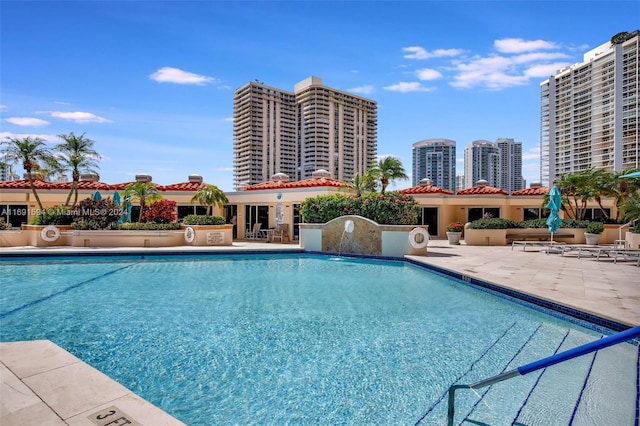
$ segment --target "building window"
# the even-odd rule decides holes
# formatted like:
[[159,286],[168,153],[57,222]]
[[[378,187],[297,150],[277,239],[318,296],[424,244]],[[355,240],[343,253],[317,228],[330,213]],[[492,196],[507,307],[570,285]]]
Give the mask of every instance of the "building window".
[[468,222],[472,222],[472,221],[484,218],[500,218],[500,208],[496,207],[475,207],[468,209]]
[[0,207],[0,216],[12,227],[19,227],[23,224],[28,223],[28,205],[10,205],[2,204]]

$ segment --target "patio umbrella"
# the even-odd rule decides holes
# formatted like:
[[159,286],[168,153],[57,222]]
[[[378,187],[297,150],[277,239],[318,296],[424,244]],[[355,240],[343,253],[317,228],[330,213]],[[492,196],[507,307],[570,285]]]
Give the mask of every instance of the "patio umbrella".
[[550,214],[546,222],[547,225],[551,234],[551,241],[553,244],[553,234],[557,232],[560,226],[561,220],[558,214],[560,209],[561,203],[561,194],[557,186],[554,185],[549,193],[549,202],[546,207],[550,210]]
[[618,177],[621,178],[640,178],[640,171],[638,171],[636,172],[629,173]]
[[[113,196],[113,200],[114,204],[120,208],[121,206],[121,197],[119,193],[120,192],[115,191]],[[117,223],[122,223],[124,220],[124,212],[122,213]]]
[[129,223],[131,222],[131,210],[132,208],[131,199],[130,195],[126,195],[124,198],[124,200],[126,203],[126,210],[124,222]]
[[97,190],[96,190],[93,195],[93,200],[96,201],[102,200],[102,197],[99,191]]

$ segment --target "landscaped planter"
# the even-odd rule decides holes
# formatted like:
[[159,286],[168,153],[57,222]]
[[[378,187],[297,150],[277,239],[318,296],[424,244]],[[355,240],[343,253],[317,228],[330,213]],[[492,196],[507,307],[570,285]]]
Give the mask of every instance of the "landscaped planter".
[[625,240],[627,241],[627,245],[629,248],[636,249],[640,249],[640,233],[633,233],[629,231],[627,231],[625,235]]
[[226,224],[224,225],[181,225],[183,236],[184,245],[199,246],[231,246],[233,241],[233,224]]
[[183,231],[179,230],[72,230],[69,237],[71,245],[75,247],[165,247],[180,246],[184,245]]
[[300,246],[308,251],[328,252],[343,254],[358,254],[378,256],[401,257],[408,254],[413,255],[424,255],[427,251],[428,237],[426,226],[404,225],[381,225],[361,216],[349,215],[337,218],[323,224],[300,224]]
[[0,230],[0,247],[11,247],[28,246],[28,233],[22,230],[12,229],[7,230]]
[[73,228],[69,225],[21,225],[22,230],[26,235],[26,245],[39,247],[60,246],[64,246],[68,245],[68,237],[69,231]]
[[472,229],[465,226],[465,238],[464,240],[467,245],[482,246],[492,246],[507,245],[507,229]]

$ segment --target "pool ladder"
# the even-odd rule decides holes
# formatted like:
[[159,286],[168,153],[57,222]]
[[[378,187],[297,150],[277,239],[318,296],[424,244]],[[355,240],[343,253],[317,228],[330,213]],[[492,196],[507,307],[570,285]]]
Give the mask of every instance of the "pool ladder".
[[499,382],[519,376],[523,376],[529,373],[566,361],[621,343],[635,339],[640,337],[640,326],[636,326],[619,333],[597,340],[540,360],[519,367],[471,384],[452,385],[449,389],[448,396],[447,426],[453,426],[455,409],[455,392],[459,389],[477,389],[489,386]]

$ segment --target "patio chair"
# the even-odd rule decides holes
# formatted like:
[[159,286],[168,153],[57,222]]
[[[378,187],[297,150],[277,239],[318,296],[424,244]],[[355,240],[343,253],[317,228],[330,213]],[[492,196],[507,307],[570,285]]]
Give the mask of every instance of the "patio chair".
[[255,239],[260,238],[262,237],[261,228],[262,223],[255,223],[252,228],[248,229],[245,233],[245,238],[248,239]]
[[278,225],[277,225],[275,229],[271,238],[272,242],[278,239],[282,242],[283,242],[285,237],[288,238],[288,232],[289,224],[287,223],[282,223]]

